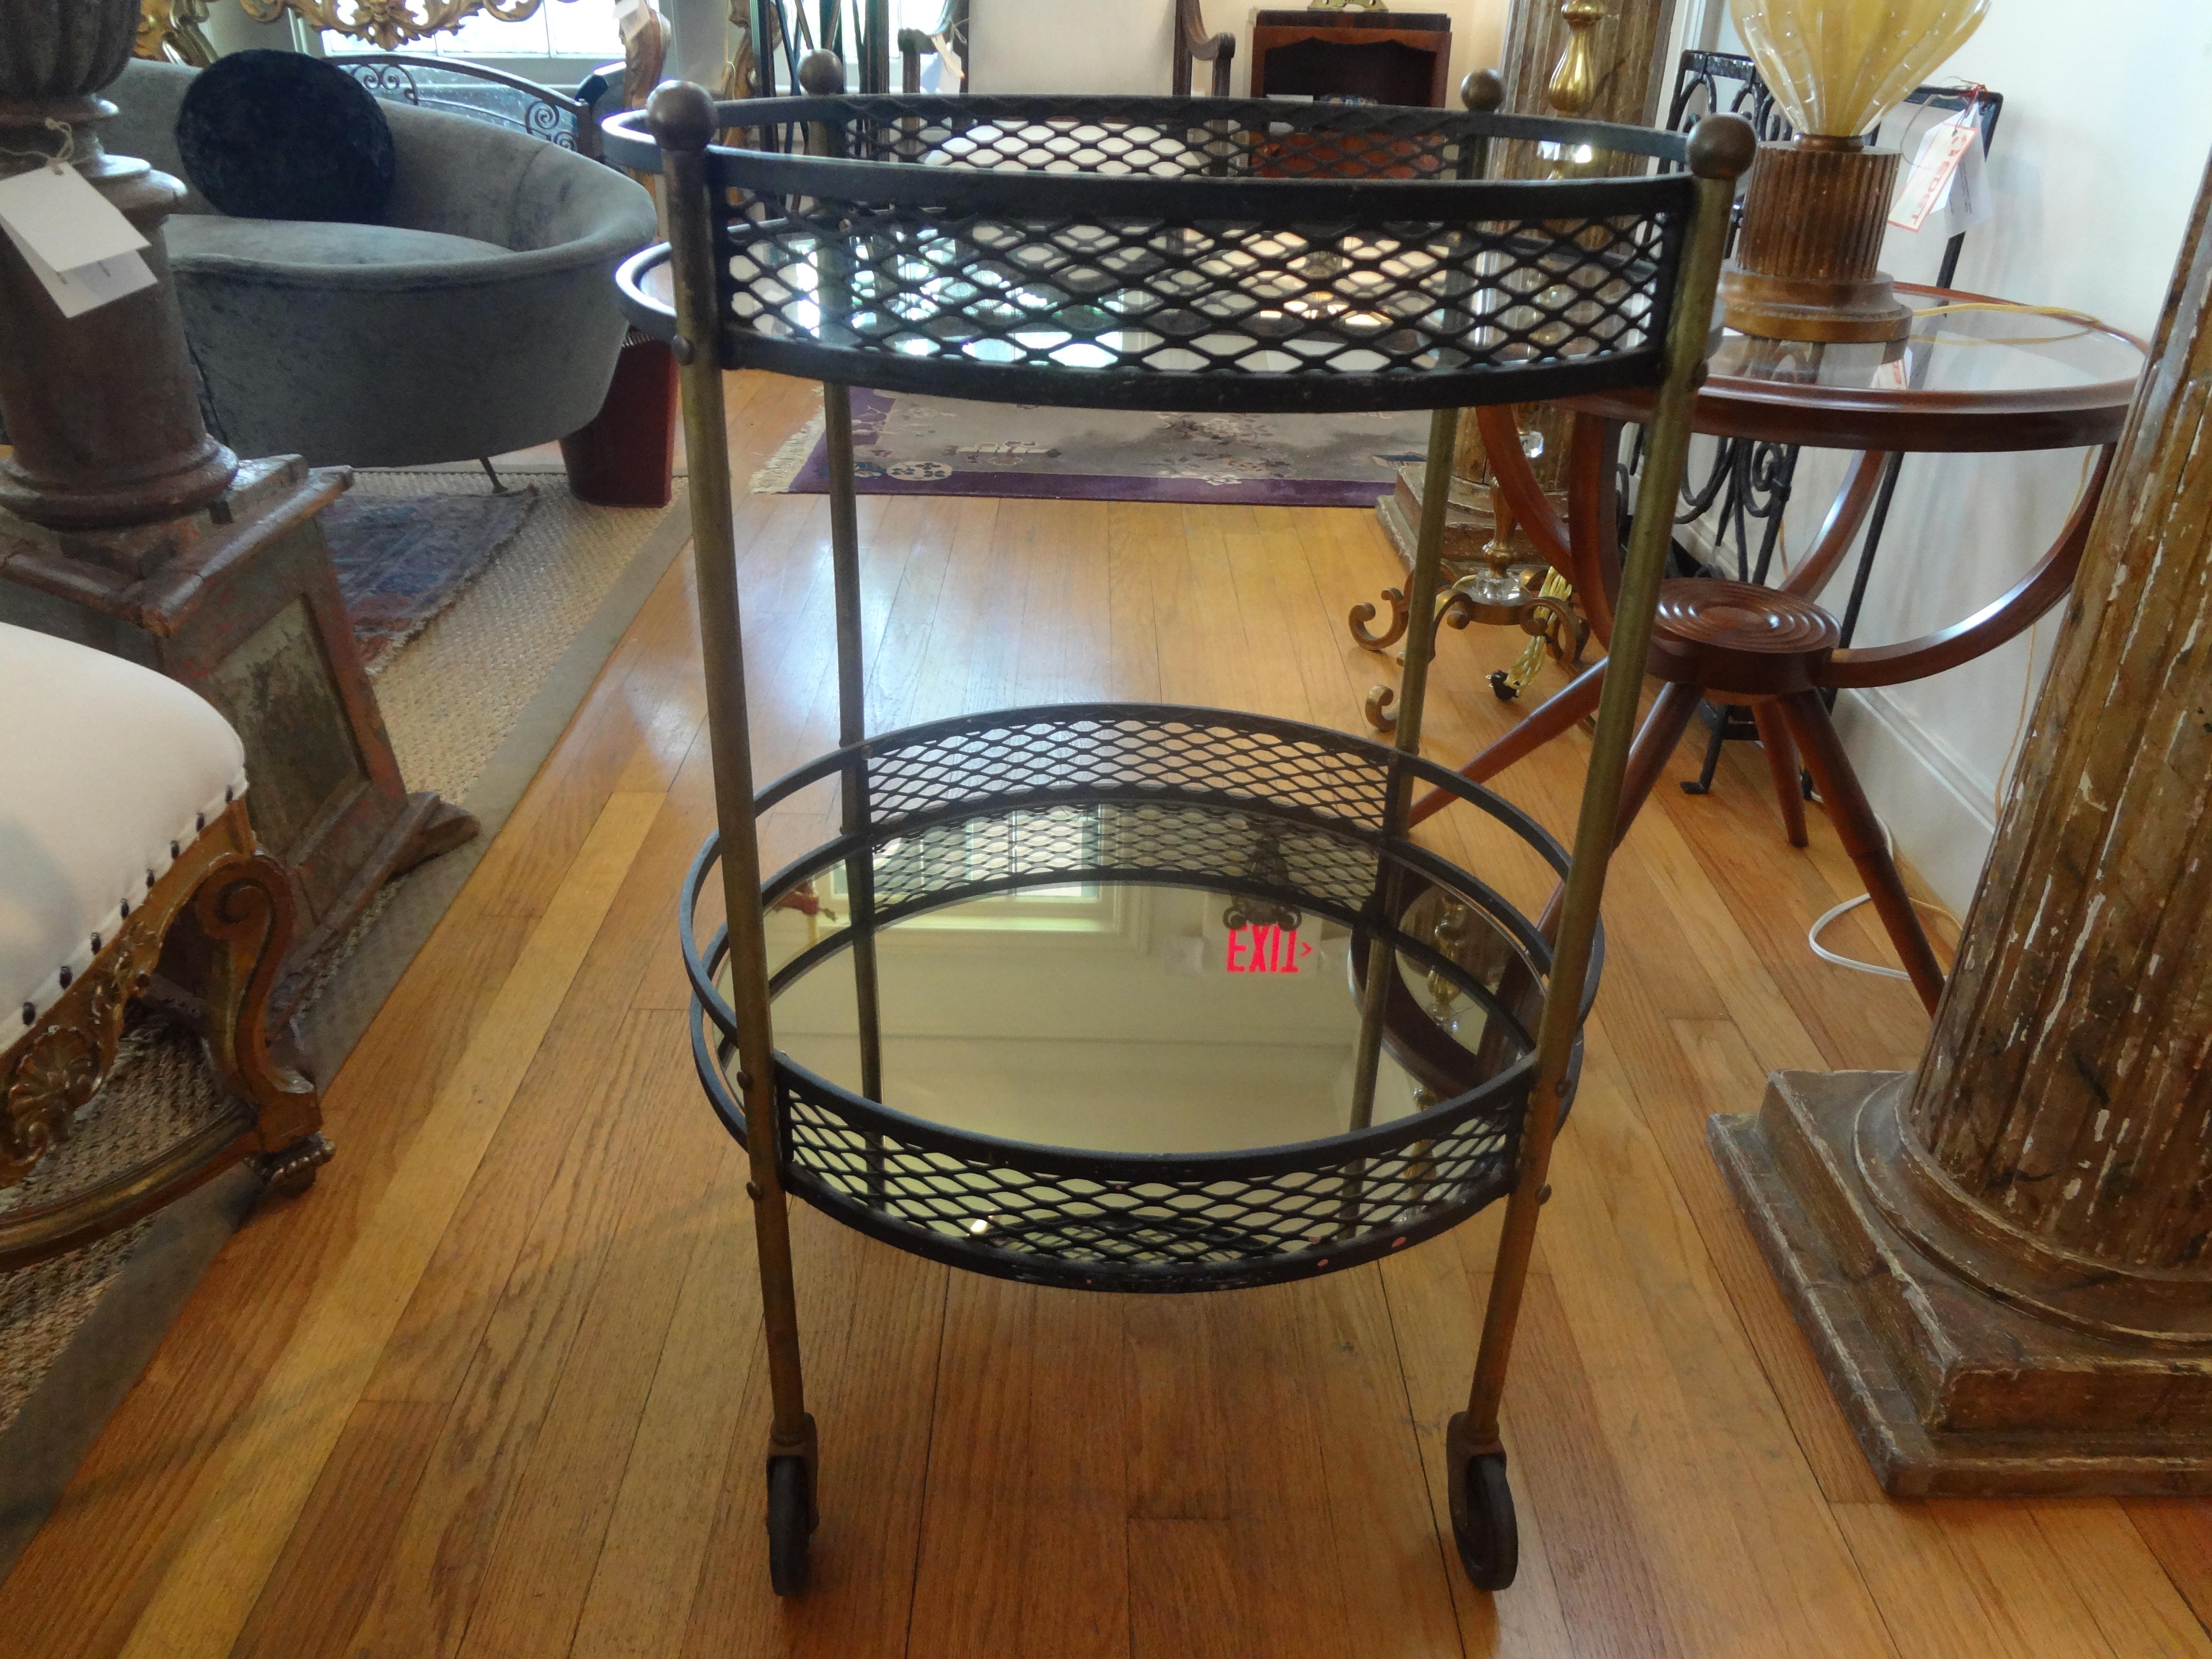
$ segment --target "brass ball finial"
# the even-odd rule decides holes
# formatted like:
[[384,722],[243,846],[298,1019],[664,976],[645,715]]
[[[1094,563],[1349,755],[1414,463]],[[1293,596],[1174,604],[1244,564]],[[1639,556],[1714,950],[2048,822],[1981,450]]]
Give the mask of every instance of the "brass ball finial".
[[801,89],[812,97],[829,97],[840,95],[845,91],[845,74],[843,60],[838,54],[825,49],[818,49],[806,55],[799,66],[798,79]]
[[711,142],[717,128],[713,99],[702,88],[687,82],[668,80],[656,88],[647,103],[647,123],[657,143],[665,149],[702,150]]
[[1715,113],[1703,117],[1693,129],[1688,143],[1687,160],[1690,171],[1698,177],[1731,180],[1741,177],[1750,168],[1759,149],[1757,135],[1748,122],[1732,114]]
[[1461,82],[1460,95],[1464,107],[1472,112],[1492,113],[1502,108],[1505,97],[1505,86],[1502,76],[1493,69],[1480,68],[1469,71]]

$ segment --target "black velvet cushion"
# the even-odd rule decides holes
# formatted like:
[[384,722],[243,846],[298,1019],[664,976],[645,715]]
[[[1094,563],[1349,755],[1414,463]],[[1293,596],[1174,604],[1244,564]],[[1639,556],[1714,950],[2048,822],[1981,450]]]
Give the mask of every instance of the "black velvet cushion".
[[191,182],[220,212],[234,217],[373,223],[381,221],[394,178],[394,151],[389,125],[375,98],[344,70],[301,53],[252,49],[224,57],[196,76],[179,109],[176,134],[181,161]]

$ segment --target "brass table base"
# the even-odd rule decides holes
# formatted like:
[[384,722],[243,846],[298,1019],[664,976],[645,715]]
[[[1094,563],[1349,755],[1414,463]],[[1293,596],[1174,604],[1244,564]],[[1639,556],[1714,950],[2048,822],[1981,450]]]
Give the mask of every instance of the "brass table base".
[[1912,1085],[1907,1073],[1775,1073],[1759,1114],[1711,1118],[1708,1141],[1877,1478],[1892,1496],[2212,1495],[2212,1349],[2166,1350],[2108,1340],[2030,1316],[1937,1266],[1888,1224],[1860,1171],[1857,1146],[1865,1127],[1878,1130]]

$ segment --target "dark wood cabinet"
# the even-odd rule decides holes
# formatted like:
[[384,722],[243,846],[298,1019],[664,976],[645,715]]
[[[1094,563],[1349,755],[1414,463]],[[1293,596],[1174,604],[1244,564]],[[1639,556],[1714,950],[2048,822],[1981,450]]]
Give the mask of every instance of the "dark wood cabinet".
[[1445,107],[1451,21],[1448,14],[1410,12],[1324,13],[1290,9],[1260,10],[1253,31],[1249,91],[1253,98],[1284,94],[1370,100],[1382,104]]

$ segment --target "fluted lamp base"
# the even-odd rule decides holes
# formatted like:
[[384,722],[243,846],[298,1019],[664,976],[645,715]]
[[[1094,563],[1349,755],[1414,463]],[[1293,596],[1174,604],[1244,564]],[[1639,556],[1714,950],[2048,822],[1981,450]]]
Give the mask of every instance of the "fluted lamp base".
[[2212,1495],[2212,1348],[2121,1340],[2026,1312],[2015,1291],[1952,1271],[1892,1224],[1893,1195],[1868,1182],[1869,1158],[1886,1175],[1899,1106],[1913,1086],[1911,1073],[1774,1073],[1758,1114],[1711,1118],[1707,1135],[1716,1158],[1878,1480],[1892,1496]]
[[1750,173],[1741,235],[1719,283],[1723,320],[1729,328],[1762,337],[1821,343],[1880,343],[1903,340],[1910,331],[1912,313],[1895,298],[1891,277],[1876,268],[1900,161],[1898,150],[1867,148],[1856,142],[1807,137],[1761,146]]

